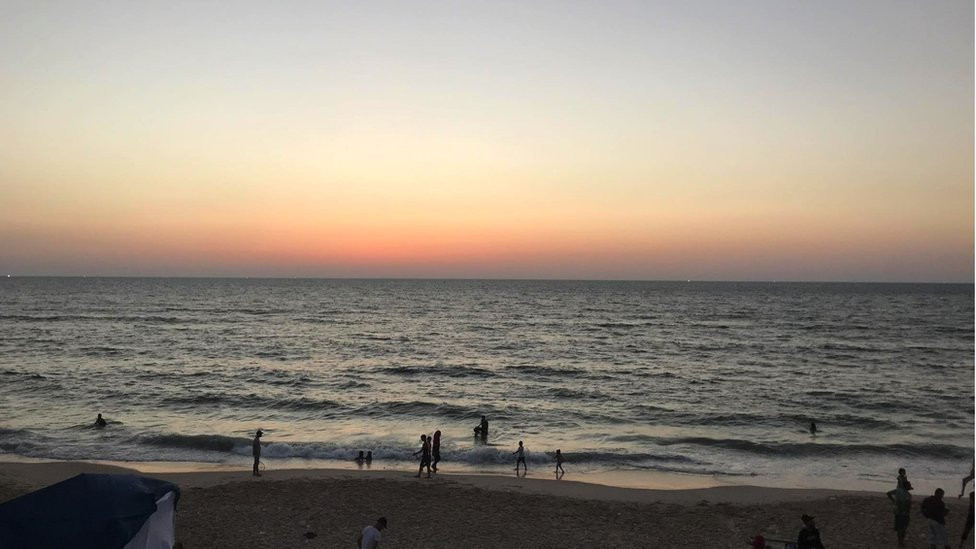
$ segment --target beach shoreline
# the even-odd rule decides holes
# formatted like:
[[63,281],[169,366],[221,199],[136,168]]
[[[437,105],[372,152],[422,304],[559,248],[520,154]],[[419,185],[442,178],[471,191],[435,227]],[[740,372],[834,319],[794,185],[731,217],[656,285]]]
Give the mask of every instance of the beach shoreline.
[[[101,463],[79,462],[31,462],[10,460],[0,462],[0,501],[81,473],[137,473],[167,480],[181,487],[182,495],[177,514],[177,538],[187,547],[317,547],[352,546],[357,531],[381,515],[390,519],[390,529],[384,534],[388,547],[444,547],[460,545],[475,547],[522,546],[545,547],[744,547],[746,539],[758,533],[774,539],[795,539],[801,513],[816,515],[827,546],[888,547],[894,545],[890,505],[882,492],[773,488],[740,485],[684,489],[644,489],[615,487],[576,481],[494,475],[444,474],[418,479],[408,470],[285,469],[269,471],[256,479],[244,468],[204,471],[151,472]],[[953,489],[947,485],[950,541],[958,543],[968,500],[956,500]],[[909,531],[909,547],[923,546],[924,520],[916,508],[926,494],[918,492]],[[314,538],[303,537],[306,532],[316,533]]]

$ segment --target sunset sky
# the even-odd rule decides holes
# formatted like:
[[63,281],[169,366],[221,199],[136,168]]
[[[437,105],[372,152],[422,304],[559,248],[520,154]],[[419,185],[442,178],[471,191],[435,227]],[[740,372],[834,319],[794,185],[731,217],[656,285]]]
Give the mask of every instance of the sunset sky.
[[973,1],[951,1],[433,2],[48,2],[0,0],[0,275],[102,275],[553,278],[743,280],[974,281]]

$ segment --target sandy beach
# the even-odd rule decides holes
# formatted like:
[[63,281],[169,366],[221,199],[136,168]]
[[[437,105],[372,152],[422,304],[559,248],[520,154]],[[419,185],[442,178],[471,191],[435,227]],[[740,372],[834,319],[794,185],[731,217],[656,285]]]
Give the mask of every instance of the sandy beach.
[[[418,480],[407,471],[293,470],[271,471],[260,478],[252,478],[249,471],[159,472],[143,473],[177,483],[183,490],[177,513],[177,538],[188,548],[211,547],[353,547],[359,530],[382,515],[390,521],[383,540],[383,547],[719,547],[742,548],[756,532],[775,539],[795,539],[803,512],[815,516],[827,547],[887,548],[895,546],[890,503],[881,493],[732,486],[681,490],[638,490],[575,482],[569,474],[562,480],[481,475],[443,475]],[[0,466],[0,502],[83,472],[138,472],[124,467],[81,462],[8,463]],[[926,494],[915,494],[907,547],[925,547],[924,519],[916,509]],[[948,497],[950,542],[958,543],[966,510],[966,501]],[[946,484],[950,496],[954,487]]]

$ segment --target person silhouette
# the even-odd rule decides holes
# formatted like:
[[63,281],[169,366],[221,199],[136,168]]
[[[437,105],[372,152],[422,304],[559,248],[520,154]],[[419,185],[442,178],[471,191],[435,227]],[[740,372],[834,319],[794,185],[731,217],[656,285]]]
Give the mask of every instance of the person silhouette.
[[432,446],[432,458],[433,456],[432,465],[433,470],[436,474],[437,470],[437,465],[440,460],[440,446],[441,432],[440,430],[436,430],[433,435]]
[[515,470],[518,476],[519,468],[520,464],[524,469],[524,474],[527,474],[527,468],[524,454],[524,450],[523,441],[519,441],[517,450],[513,452],[513,455],[517,455],[517,461]]
[[252,452],[253,460],[252,476],[261,476],[259,468],[261,453],[261,444],[260,440],[263,434],[263,433],[259,428],[252,442]]
[[422,434],[420,438],[422,445],[421,449],[413,454],[415,456],[419,454],[421,455],[420,465],[416,477],[420,478],[425,465],[427,468],[427,478],[430,478],[431,472],[431,446],[426,435]]
[[103,428],[107,425],[107,421],[103,418],[101,413],[98,413],[94,425],[97,428]]

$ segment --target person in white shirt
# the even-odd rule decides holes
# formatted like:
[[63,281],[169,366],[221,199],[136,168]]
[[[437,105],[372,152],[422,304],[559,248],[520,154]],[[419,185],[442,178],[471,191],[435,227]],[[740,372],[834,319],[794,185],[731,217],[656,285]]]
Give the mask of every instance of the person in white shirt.
[[381,538],[381,531],[387,527],[387,521],[385,517],[381,517],[376,521],[375,525],[366,526],[360,534],[357,540],[357,546],[361,549],[378,549]]
[[527,468],[524,455],[524,450],[523,441],[519,441],[519,445],[517,449],[513,454],[518,456],[515,470],[518,476],[519,467],[520,463],[524,468],[524,473],[527,474]]

